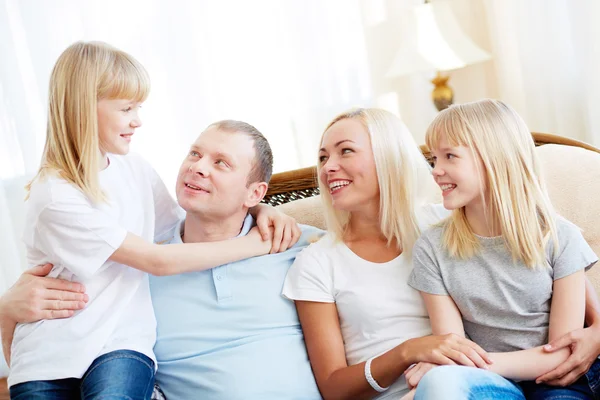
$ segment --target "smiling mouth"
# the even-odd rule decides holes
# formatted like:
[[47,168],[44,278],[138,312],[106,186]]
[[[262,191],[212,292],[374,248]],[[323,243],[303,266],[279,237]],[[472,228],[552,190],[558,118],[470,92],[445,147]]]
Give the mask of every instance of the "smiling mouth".
[[445,195],[449,193],[457,187],[457,185],[453,184],[443,184],[439,185],[443,195]]
[[330,194],[333,194],[337,192],[346,187],[352,183],[352,181],[346,180],[340,180],[329,183]]
[[185,187],[190,189],[194,191],[201,192],[209,193],[208,191],[199,187],[186,183],[185,182]]

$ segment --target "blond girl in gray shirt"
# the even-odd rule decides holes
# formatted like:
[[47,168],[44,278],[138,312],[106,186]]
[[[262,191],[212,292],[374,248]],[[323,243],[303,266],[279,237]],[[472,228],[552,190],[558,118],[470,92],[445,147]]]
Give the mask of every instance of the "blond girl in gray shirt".
[[[543,182],[530,131],[517,113],[501,101],[484,100],[452,107],[439,114],[429,128],[426,137],[435,164],[433,175],[442,190],[444,206],[453,212],[449,218],[424,233],[416,243],[413,252],[414,269],[408,283],[422,293],[431,321],[433,334],[454,334],[465,335],[491,353],[493,362],[488,370],[464,367],[436,367],[425,376],[416,389],[415,398],[464,398],[461,392],[465,387],[489,379],[495,382],[506,381],[505,392],[487,396],[483,386],[480,398],[546,399],[561,396],[578,399],[593,399],[598,381],[598,360],[587,374],[568,387],[560,388],[535,383],[536,379],[564,362],[571,355],[568,348],[552,353],[544,352],[542,345],[584,326],[586,284],[584,271],[596,262],[597,258],[576,226],[555,214]],[[419,376],[432,365],[419,364],[406,374]]]

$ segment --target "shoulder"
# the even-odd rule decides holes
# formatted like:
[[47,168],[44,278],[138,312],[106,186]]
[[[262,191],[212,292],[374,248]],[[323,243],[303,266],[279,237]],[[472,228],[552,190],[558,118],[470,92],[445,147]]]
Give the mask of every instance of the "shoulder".
[[126,167],[134,169],[148,170],[152,170],[152,168],[148,161],[139,154],[134,152],[131,152],[125,155],[120,155],[110,154],[109,158],[111,163],[113,163],[121,167]]
[[581,235],[581,228],[565,218],[559,215],[556,215],[555,222],[557,233],[559,239],[562,237],[570,237],[574,235]]
[[441,221],[449,217],[452,212],[444,208],[442,204],[427,204],[415,210],[416,215],[420,230],[424,231],[432,226],[437,224]]
[[[568,248],[579,248],[588,246],[583,235],[581,228],[565,218],[559,215],[556,215],[555,220],[556,231],[558,242],[559,251],[561,252]],[[554,244],[551,238],[548,243],[549,244],[548,248],[553,252]]]
[[155,238],[156,244],[164,245],[169,244],[181,244],[183,243],[181,239],[182,232],[185,221],[185,217],[182,217],[176,224],[164,233],[164,235]]
[[28,208],[41,210],[50,206],[86,205],[90,206],[91,202],[76,186],[57,176],[47,176],[49,177],[39,178],[32,184],[27,203]]
[[326,232],[318,228],[309,225],[299,224],[301,232],[301,236],[300,238],[294,247],[306,247],[310,245],[319,241],[326,233]]
[[299,253],[296,257],[294,264],[296,268],[303,268],[306,266],[313,268],[317,265],[323,267],[328,266],[333,266],[338,264],[335,260],[339,259],[339,248],[342,244],[334,238],[333,234],[317,230],[317,233],[323,234],[320,236],[314,234],[306,237],[311,240]]
[[[336,249],[340,243],[335,240],[334,236],[330,233],[316,229],[318,230],[306,236],[307,242],[307,247],[303,250],[301,254],[308,255],[315,257],[325,254],[331,251]],[[303,238],[305,235],[304,230],[303,232]]]
[[431,245],[435,244],[440,243],[442,238],[443,234],[444,227],[442,223],[437,223],[439,224],[432,225],[425,229],[417,241],[415,245],[419,243],[422,245]]

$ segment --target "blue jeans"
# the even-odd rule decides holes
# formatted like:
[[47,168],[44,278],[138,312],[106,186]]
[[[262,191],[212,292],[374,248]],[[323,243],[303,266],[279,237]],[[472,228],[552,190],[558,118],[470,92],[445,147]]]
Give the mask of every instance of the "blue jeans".
[[600,399],[600,362],[596,360],[585,375],[576,382],[566,387],[558,387],[546,385],[538,385],[533,381],[515,383],[497,374],[481,369],[458,366],[440,366],[429,371],[420,381],[415,396],[415,400],[442,399],[473,399],[490,400],[495,399],[544,400],[571,399],[575,400],[594,399]]
[[480,369],[474,367],[452,366],[439,366],[426,373],[419,383],[415,395],[415,400],[435,400],[439,399],[452,400],[494,400],[498,399],[515,400],[525,400],[522,390],[517,384],[499,375],[486,370]]
[[519,384],[528,400],[547,400],[570,399],[576,400],[591,399],[600,399],[600,362],[597,358],[585,375],[572,384],[566,387],[559,387],[542,384],[538,385],[533,381],[520,382]]
[[154,362],[146,356],[138,352],[127,350],[119,350],[102,355],[95,360],[81,379],[72,378],[44,381],[31,381],[18,384],[10,387],[10,400],[69,400],[76,399],[89,400],[93,399],[136,400],[149,400],[153,392],[155,373]]

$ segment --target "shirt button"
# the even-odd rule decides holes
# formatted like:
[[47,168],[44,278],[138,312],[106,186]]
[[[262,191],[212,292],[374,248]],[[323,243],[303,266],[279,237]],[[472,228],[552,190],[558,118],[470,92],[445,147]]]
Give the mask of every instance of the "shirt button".
[[221,281],[223,278],[223,276],[219,275],[215,278],[217,278],[217,280]]

